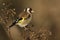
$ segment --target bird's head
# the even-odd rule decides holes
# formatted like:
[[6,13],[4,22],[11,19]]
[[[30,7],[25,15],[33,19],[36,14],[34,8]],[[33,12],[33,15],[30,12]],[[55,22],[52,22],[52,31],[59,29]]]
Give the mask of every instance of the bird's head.
[[31,9],[33,8],[27,8],[23,10],[25,11],[23,12],[31,13],[35,12]]

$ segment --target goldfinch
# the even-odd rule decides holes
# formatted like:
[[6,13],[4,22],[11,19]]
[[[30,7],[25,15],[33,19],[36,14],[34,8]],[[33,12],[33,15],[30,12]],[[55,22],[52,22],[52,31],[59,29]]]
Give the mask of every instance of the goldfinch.
[[9,29],[15,25],[18,25],[20,27],[24,27],[24,28],[30,23],[32,18],[32,13],[35,12],[31,9],[33,8],[25,8],[27,9],[23,9],[25,10],[19,14],[18,17],[15,22],[11,23],[13,24],[9,26]]

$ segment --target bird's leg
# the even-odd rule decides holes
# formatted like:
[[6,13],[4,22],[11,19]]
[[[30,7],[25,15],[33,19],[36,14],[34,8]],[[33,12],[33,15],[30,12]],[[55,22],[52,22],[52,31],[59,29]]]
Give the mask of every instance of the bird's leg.
[[34,25],[32,24],[27,25],[31,27],[27,27],[29,28],[34,27]]
[[31,27],[34,27],[33,23],[32,25],[31,23]]
[[34,31],[33,31],[29,28],[28,27],[24,27],[25,32],[26,31],[33,32],[34,34]]
[[25,27],[24,26],[24,30],[26,31],[30,28]]

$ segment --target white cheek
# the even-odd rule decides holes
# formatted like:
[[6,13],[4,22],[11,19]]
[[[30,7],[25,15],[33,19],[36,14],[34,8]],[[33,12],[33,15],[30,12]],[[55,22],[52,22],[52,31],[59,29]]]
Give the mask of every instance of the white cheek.
[[29,11],[26,12],[31,13]]
[[28,13],[31,13],[29,11],[29,7],[27,10]]

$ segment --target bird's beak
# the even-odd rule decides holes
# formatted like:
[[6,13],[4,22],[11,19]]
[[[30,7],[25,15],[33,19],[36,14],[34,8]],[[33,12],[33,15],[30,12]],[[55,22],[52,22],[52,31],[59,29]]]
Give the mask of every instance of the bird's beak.
[[31,12],[34,13],[33,9]]

